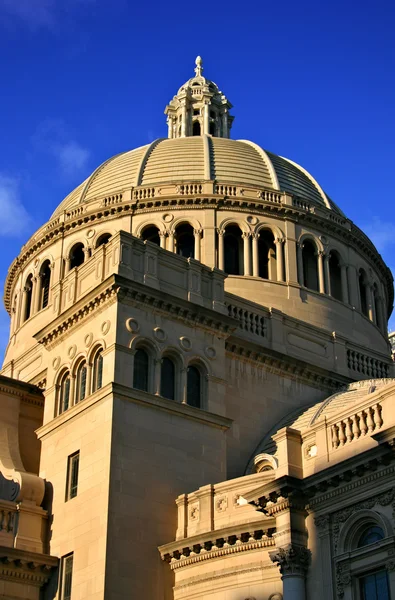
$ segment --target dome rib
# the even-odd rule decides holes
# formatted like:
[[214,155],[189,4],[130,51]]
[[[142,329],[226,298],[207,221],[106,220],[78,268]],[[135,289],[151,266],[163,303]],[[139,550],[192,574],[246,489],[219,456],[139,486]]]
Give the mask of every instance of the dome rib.
[[304,173],[310,180],[315,186],[319,192],[323,200],[325,205],[328,209],[332,208],[330,203],[325,193],[319,184],[315,179],[308,171],[298,164],[291,160],[284,157],[280,157],[287,161]]
[[273,165],[266,152],[257,144],[248,140],[238,140],[249,145],[253,147],[261,156],[271,175],[274,189],[280,190],[280,187],[276,172]]
[[134,187],[142,185],[142,181],[145,167],[148,160],[153,150],[160,142],[164,141],[165,138],[158,138],[148,145],[146,151],[142,157],[138,168],[136,174],[135,182],[134,183]]
[[81,194],[78,204],[79,204],[83,203],[90,187],[97,175],[101,172],[103,168],[120,156],[125,153],[118,153],[118,154],[108,159],[100,165],[97,168],[86,181],[85,187],[84,188]]

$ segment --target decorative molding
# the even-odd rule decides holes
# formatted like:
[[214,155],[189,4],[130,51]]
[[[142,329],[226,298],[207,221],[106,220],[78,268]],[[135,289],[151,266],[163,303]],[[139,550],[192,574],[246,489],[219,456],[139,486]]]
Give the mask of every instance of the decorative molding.
[[279,566],[281,574],[283,578],[288,576],[297,575],[305,577],[306,576],[311,557],[311,551],[302,546],[296,546],[291,544],[284,548],[280,548],[273,552],[269,552],[270,559]]

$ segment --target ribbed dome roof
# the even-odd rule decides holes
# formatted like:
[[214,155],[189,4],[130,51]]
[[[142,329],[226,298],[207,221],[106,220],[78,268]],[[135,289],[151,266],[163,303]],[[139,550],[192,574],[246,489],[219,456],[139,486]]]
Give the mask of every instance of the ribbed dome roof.
[[87,203],[99,197],[117,193],[135,186],[153,186],[169,183],[216,181],[220,183],[233,184],[285,191],[321,206],[342,213],[327,196],[313,177],[300,166],[289,160],[265,151],[252,142],[205,136],[171,139],[159,139],[148,145],[116,155],[102,164],[84,182],[68,195],[54,212],[53,217],[82,203]]

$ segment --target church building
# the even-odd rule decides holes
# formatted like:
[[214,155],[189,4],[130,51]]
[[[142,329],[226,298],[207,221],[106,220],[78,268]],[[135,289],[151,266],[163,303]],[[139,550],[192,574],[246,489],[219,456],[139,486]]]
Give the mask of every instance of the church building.
[[392,274],[368,237],[347,217],[305,168],[248,140],[232,140],[233,106],[215,83],[204,77],[202,59],[197,57],[195,75],[184,84],[165,108],[168,137],[109,158],[59,204],[50,219],[28,240],[8,270],[3,301],[10,316],[10,335],[0,378],[0,596],[4,600],[298,600],[395,600],[395,377],[387,331],[394,295]]

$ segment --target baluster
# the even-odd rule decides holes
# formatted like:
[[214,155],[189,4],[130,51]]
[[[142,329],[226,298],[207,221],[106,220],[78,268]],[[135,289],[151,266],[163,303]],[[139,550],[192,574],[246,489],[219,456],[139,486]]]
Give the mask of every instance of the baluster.
[[375,404],[373,408],[374,412],[373,419],[374,417],[374,422],[377,428],[381,428],[383,421],[381,414],[382,410],[380,405],[379,404]]
[[347,350],[347,365],[350,370],[351,367],[351,354],[350,350]]
[[364,411],[362,411],[359,416],[360,416],[360,426],[361,436],[365,436],[367,432],[368,429],[366,421],[366,415]]
[[0,531],[4,529],[4,522],[5,514],[4,510],[0,510]]
[[339,438],[340,446],[344,446],[346,440],[345,431],[345,425],[343,421],[342,420],[339,424]]
[[348,417],[346,421],[345,432],[346,438],[348,442],[351,442],[353,438],[352,423],[351,419],[349,418]]
[[354,438],[357,439],[359,438],[361,433],[359,427],[359,418],[357,414],[356,414],[351,417],[352,421],[352,427]]
[[372,417],[372,412],[373,412],[371,408],[368,408],[366,412],[367,414],[367,424],[369,433],[371,433],[374,431],[375,425],[375,424]]
[[332,445],[335,449],[338,447],[339,443],[338,429],[336,425],[333,425],[332,428]]

